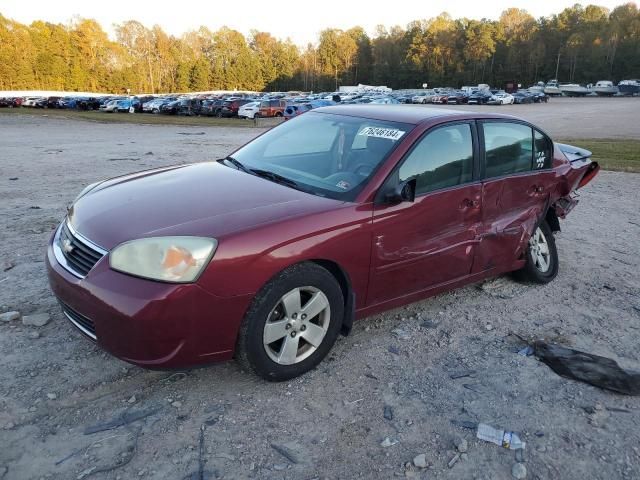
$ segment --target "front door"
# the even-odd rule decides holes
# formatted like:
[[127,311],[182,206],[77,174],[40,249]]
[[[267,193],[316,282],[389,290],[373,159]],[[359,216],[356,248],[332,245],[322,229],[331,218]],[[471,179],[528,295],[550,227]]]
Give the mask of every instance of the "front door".
[[416,179],[416,202],[405,202],[394,205],[381,203],[376,206],[373,221],[373,238],[371,279],[367,304],[373,305],[405,296],[469,275],[472,265],[477,237],[477,231],[481,224],[481,184],[474,173],[474,157],[473,124],[464,122],[440,126],[427,132],[413,147],[385,183],[384,190],[412,177]]

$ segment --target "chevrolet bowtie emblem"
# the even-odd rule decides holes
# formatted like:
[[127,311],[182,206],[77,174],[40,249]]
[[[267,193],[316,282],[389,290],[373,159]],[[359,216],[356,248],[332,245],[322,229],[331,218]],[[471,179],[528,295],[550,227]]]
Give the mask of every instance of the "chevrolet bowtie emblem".
[[74,249],[74,247],[69,239],[64,239],[62,242],[62,248],[64,252],[68,254],[72,252]]

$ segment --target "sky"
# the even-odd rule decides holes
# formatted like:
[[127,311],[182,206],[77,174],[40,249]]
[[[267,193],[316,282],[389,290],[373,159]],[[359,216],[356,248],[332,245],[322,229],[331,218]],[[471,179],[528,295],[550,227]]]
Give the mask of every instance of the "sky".
[[[138,20],[148,27],[158,24],[167,32],[178,36],[187,31],[196,29],[202,25],[214,30],[226,25],[247,35],[253,29],[269,32],[281,39],[289,38],[298,45],[305,45],[309,42],[316,42],[319,31],[329,27],[346,29],[359,24],[370,34],[374,33],[376,25],[382,24],[388,27],[395,25],[405,26],[412,20],[430,18],[446,11],[453,17],[482,18],[497,19],[502,11],[508,7],[524,8],[535,17],[548,16],[574,4],[576,0],[487,0],[480,1],[420,0],[367,1],[327,0],[310,2],[314,8],[308,8],[306,2],[289,0],[266,2],[262,0],[239,0],[235,2],[221,2],[213,0],[180,0],[176,2],[169,2],[142,0],[110,0],[98,2],[90,0],[0,0],[0,14],[26,24],[36,20],[67,24],[74,16],[96,19],[108,33],[113,34],[113,24],[132,19]],[[592,3],[612,9],[626,0],[596,0],[582,4]]]

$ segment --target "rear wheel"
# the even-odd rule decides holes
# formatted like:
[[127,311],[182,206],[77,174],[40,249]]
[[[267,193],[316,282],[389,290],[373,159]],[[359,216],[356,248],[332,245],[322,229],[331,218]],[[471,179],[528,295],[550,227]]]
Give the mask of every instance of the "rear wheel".
[[252,370],[265,379],[272,381],[283,381],[300,375],[314,368],[327,354],[333,345],[341,329],[344,309],[344,301],[341,288],[331,273],[316,264],[305,263],[293,266],[282,272],[269,282],[255,298],[243,321],[239,334],[236,352],[236,358],[243,366]]
[[514,273],[514,277],[518,280],[542,284],[548,283],[554,279],[557,275],[559,266],[557,249],[552,231],[546,221],[543,221],[534,232],[529,240],[525,254],[526,264],[522,269]]

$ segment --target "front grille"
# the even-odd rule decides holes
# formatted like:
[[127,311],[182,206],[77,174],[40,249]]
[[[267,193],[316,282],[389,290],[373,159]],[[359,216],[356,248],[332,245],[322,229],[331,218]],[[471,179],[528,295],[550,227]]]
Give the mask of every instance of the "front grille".
[[97,339],[95,331],[95,327],[93,323],[90,319],[83,315],[77,312],[67,305],[61,302],[60,301],[62,309],[65,315],[80,331],[93,340]]
[[59,246],[62,253],[68,264],[68,266],[84,277],[105,254],[97,250],[71,231],[65,222],[61,229],[59,239]]

